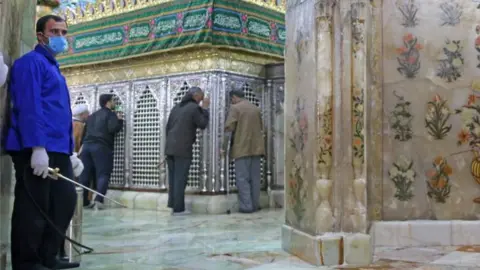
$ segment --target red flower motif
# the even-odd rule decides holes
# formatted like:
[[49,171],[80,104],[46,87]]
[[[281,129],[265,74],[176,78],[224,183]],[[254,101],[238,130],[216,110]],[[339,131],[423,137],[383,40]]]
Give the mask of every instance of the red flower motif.
[[242,21],[246,21],[248,18],[249,17],[245,14],[243,14],[242,17]]
[[178,27],[177,30],[178,33],[182,33],[183,32],[183,28],[182,27]]
[[303,112],[300,116],[299,122],[298,122],[300,130],[304,131],[305,130],[308,128],[308,119],[306,113]]
[[272,29],[275,29],[276,28],[276,24],[275,23],[271,23],[271,25],[270,25]]
[[177,19],[181,20],[183,17],[183,13],[178,13],[177,15]]
[[277,39],[275,35],[272,35],[271,38],[272,41],[276,41]]
[[156,34],[152,33],[149,35],[150,39],[155,39],[155,35]]
[[408,49],[404,47],[399,47],[401,48],[397,48],[396,50],[398,54],[402,54],[408,52]]
[[415,64],[417,60],[417,58],[413,56],[409,57],[408,56],[407,62],[410,64]]
[[415,38],[411,33],[407,33],[409,34],[404,35],[403,40],[408,43],[414,39]]
[[243,28],[242,31],[243,33],[247,34],[248,33],[248,29],[247,28]]
[[127,31],[131,28],[127,25],[126,25],[122,28],[126,31]]
[[213,11],[213,7],[209,7],[207,10],[207,11],[210,15]]
[[475,42],[475,46],[476,46],[480,47],[480,36],[476,38]]
[[128,37],[124,38],[123,44],[124,43],[125,44],[129,42],[129,40]]
[[469,95],[468,100],[468,106],[475,104],[476,100],[477,100],[477,96],[476,96],[472,94],[473,95]]
[[209,20],[206,22],[207,28],[211,28],[212,26],[212,22],[213,21]]
[[153,19],[150,21],[150,25],[153,25],[151,26],[155,25],[155,19]]

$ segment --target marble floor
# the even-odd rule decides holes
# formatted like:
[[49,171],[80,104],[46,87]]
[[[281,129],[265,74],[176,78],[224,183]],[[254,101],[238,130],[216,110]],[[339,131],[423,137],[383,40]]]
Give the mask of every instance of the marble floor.
[[[129,270],[133,269],[144,270],[232,270],[249,269],[254,270],[339,269],[324,267],[313,267],[282,251],[280,240],[280,226],[283,220],[283,211],[263,211],[250,215],[237,214],[227,215],[198,215],[179,217],[173,217],[164,212],[136,210],[110,209],[101,211],[84,211],[83,243],[94,248],[94,253],[82,256],[82,270]],[[375,263],[369,267],[358,268],[345,266],[342,269],[422,269],[426,270],[447,269],[480,269],[480,247],[444,247],[430,248],[377,248],[375,254]]]

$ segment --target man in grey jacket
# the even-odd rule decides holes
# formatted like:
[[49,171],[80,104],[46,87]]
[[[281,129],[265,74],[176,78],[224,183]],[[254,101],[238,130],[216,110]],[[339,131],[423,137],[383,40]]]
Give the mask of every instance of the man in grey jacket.
[[171,111],[168,120],[166,130],[166,143],[165,154],[167,158],[169,187],[168,192],[168,207],[173,209],[172,215],[178,215],[189,214],[185,210],[185,205],[184,201],[186,184],[188,180],[188,175],[193,156],[193,145],[196,140],[197,129],[205,129],[209,121],[209,113],[207,110],[210,102],[208,98],[204,98],[204,92],[198,87],[192,87],[182,99]]

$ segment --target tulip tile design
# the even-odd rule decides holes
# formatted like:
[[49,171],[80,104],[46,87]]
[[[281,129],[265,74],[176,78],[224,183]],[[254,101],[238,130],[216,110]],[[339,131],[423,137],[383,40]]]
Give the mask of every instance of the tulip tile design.
[[450,40],[446,39],[445,45],[443,49],[444,55],[439,61],[439,65],[438,66],[436,75],[441,78],[448,82],[455,81],[463,75],[461,69],[464,64],[464,59],[462,53],[463,47],[459,40]]
[[410,106],[411,104],[409,101],[405,100],[404,96],[401,96],[394,93],[398,100],[394,108],[391,112],[390,119],[390,123],[391,127],[395,133],[394,139],[400,141],[408,141],[412,138],[413,134],[412,125],[413,115],[412,115]]
[[452,125],[448,123],[448,121],[451,115],[450,109],[447,103],[447,101],[437,94],[433,99],[427,103],[427,110],[425,118],[425,126],[430,139],[435,140],[441,140],[445,138],[450,131],[452,127]]
[[442,12],[440,18],[441,22],[441,26],[454,26],[460,23],[461,18],[463,14],[463,11],[461,6],[457,3],[451,0],[443,2],[440,6],[441,12]]
[[433,164],[433,168],[428,171],[426,175],[428,179],[427,182],[428,191],[427,193],[428,197],[434,199],[438,203],[445,203],[447,198],[449,198],[451,190],[450,176],[451,176],[453,172],[452,168],[444,157],[439,156],[434,159]]
[[423,45],[420,44],[417,37],[410,33],[403,36],[403,46],[397,48],[397,52],[399,56],[397,58],[398,63],[400,67],[397,68],[398,72],[407,78],[411,79],[416,77],[421,67],[420,54],[420,50],[423,50]]
[[389,176],[391,181],[395,184],[396,192],[394,197],[401,201],[408,201],[414,197],[413,191],[412,190],[412,186],[416,177],[416,173],[413,168],[414,162],[402,156],[398,161],[393,163],[392,167],[389,171]]
[[419,9],[417,5],[415,4],[415,0],[409,0],[405,1],[398,1],[397,4],[397,8],[401,14],[402,16],[402,26],[409,28],[412,28],[418,25],[418,21],[417,13]]

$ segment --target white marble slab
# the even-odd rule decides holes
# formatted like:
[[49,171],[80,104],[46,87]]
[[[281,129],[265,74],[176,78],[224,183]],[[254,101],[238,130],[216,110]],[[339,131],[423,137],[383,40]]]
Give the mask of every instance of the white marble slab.
[[452,252],[445,256],[432,262],[431,263],[431,264],[442,265],[453,265],[461,267],[479,267],[478,270],[480,267],[480,253],[463,252],[455,251],[456,252]]
[[480,245],[480,221],[465,221],[461,220],[445,221],[421,220],[413,221],[387,221],[375,222],[372,228],[371,234],[373,235],[375,246],[391,246],[400,247],[423,246]]
[[480,221],[452,221],[452,245],[480,245]]

